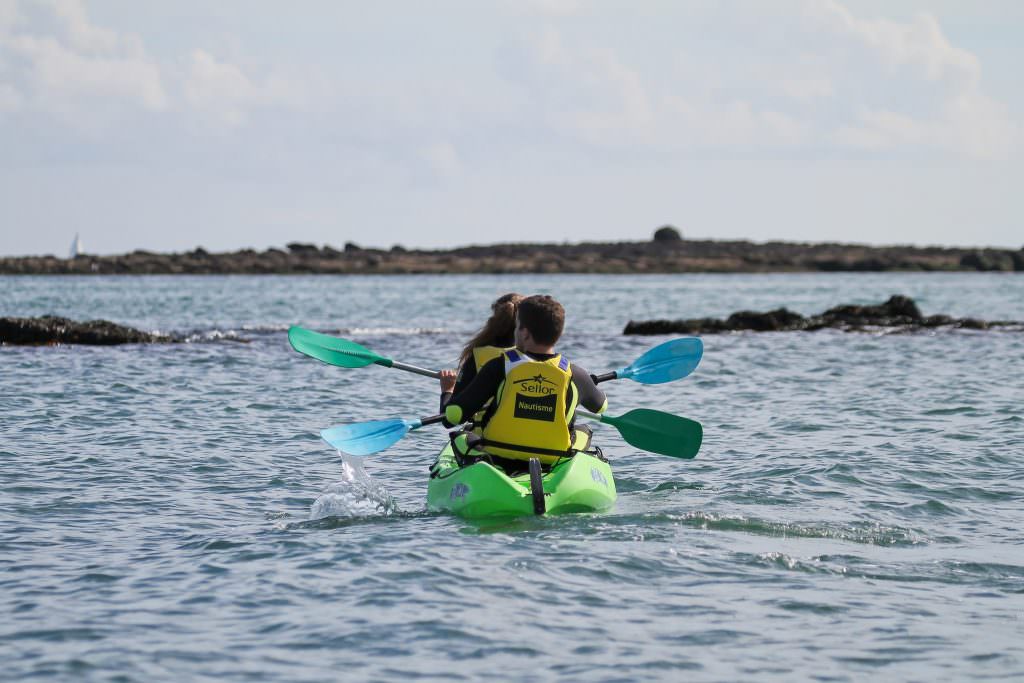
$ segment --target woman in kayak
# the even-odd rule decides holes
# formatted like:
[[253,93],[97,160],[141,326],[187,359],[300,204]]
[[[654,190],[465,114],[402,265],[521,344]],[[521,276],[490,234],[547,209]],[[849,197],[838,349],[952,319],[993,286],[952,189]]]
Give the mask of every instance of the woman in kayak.
[[458,375],[455,370],[441,370],[441,388],[440,411],[444,412],[446,406],[454,392],[461,391],[471,383],[480,369],[489,361],[500,356],[505,349],[515,347],[515,337],[516,313],[519,302],[525,297],[517,293],[506,293],[493,302],[491,316],[466,345],[460,355]]

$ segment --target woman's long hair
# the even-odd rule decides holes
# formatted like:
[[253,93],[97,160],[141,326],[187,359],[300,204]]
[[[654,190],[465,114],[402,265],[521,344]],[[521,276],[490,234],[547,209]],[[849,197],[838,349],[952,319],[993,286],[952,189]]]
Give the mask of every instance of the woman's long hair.
[[473,358],[473,349],[482,346],[509,346],[514,344],[514,334],[518,302],[525,297],[517,293],[507,293],[498,298],[492,305],[492,314],[483,326],[465,346],[460,356],[459,363],[460,368]]

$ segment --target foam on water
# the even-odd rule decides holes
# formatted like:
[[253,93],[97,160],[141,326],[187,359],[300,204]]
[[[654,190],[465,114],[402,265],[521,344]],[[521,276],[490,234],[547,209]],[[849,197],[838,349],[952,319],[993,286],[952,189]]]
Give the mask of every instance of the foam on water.
[[368,475],[357,457],[347,455],[337,451],[342,460],[342,479],[331,485],[316,500],[311,507],[309,519],[316,520],[328,517],[340,517],[345,518],[386,516],[398,512],[398,506],[385,487]]

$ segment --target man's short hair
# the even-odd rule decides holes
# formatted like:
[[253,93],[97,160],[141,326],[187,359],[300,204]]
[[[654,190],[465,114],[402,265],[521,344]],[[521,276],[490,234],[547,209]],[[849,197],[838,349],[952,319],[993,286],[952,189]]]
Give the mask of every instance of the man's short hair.
[[528,330],[537,343],[547,346],[553,346],[558,340],[563,332],[565,315],[563,306],[549,295],[534,295],[523,299],[519,302],[519,306],[517,314],[520,325]]

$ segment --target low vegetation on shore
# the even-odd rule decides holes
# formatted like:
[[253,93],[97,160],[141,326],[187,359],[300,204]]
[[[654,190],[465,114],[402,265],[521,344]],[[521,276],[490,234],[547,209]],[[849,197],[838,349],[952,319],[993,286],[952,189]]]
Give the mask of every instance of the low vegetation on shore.
[[647,242],[587,242],[575,244],[492,244],[437,250],[411,250],[397,245],[388,249],[364,248],[350,242],[339,248],[294,242],[283,249],[251,250],[215,253],[199,248],[187,252],[162,254],[139,250],[120,255],[101,256],[82,254],[72,259],[42,256],[0,258],[0,274],[424,274],[591,273],[612,274],[669,273],[901,271],[1024,271],[1024,249],[1010,249],[858,245],[854,244],[684,240],[675,229],[665,225]]

